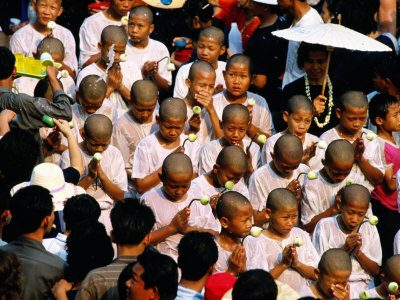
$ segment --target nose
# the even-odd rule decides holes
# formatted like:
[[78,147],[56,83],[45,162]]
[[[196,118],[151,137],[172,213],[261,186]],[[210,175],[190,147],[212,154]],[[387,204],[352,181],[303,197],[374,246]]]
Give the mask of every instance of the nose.
[[239,135],[239,131],[238,130],[234,130],[233,135],[234,138],[237,138]]
[[132,287],[131,286],[131,279],[129,279],[125,282],[125,286],[128,288]]

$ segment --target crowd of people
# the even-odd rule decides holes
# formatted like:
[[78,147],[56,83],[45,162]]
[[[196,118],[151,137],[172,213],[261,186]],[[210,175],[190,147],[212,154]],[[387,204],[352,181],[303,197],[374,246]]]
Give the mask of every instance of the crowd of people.
[[[235,300],[282,299],[400,299],[400,84],[395,0],[112,0],[106,1],[24,0],[0,6],[0,299],[117,299],[140,300],[231,299]],[[389,47],[387,52],[355,51],[281,39],[272,34],[275,30],[317,27],[328,22],[339,23]],[[20,66],[36,60],[42,62],[42,75],[33,74]]]

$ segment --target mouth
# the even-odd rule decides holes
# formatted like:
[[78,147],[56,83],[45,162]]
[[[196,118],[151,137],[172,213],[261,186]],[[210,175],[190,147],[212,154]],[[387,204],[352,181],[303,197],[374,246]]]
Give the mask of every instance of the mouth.
[[239,145],[240,143],[240,141],[238,140],[230,140],[230,144],[233,145]]
[[302,136],[306,133],[302,132],[295,132],[295,135],[300,136]]

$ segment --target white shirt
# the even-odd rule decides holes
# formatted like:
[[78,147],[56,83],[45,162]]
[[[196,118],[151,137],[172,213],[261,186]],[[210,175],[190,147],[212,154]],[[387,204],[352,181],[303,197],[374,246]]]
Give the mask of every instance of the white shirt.
[[[130,91],[132,86],[135,81],[142,79],[142,75],[140,71],[138,66],[133,62],[125,61],[127,62],[120,63],[122,75],[123,75],[122,83],[124,87]],[[97,75],[103,78],[106,83],[108,80],[108,75],[95,63],[91,64],[80,71],[77,77],[76,84],[77,88],[79,88],[80,83],[86,76],[91,75]],[[118,117],[122,116],[128,109],[127,105],[124,99],[118,91],[114,91],[110,94],[109,98],[114,104],[116,106]]]
[[165,57],[170,57],[169,52],[166,46],[162,43],[153,39],[149,39],[148,46],[142,49],[134,47],[128,40],[125,52],[128,57],[128,61],[132,61],[136,63],[141,71],[142,70],[145,62],[150,61],[158,61],[162,59],[158,66],[158,72],[161,77],[167,81],[170,86],[172,83],[172,76],[171,72],[167,70],[167,67],[169,59],[163,59]]
[[[281,241],[278,241],[268,237],[264,234],[262,234],[258,237],[258,241],[262,246],[262,247],[267,254],[266,256],[267,260],[263,263],[265,271],[270,271],[282,261],[282,255],[284,248],[288,245],[293,245],[295,237],[302,238],[303,244],[301,247],[295,247],[298,255],[298,261],[306,265],[316,268],[319,261],[319,256],[313,245],[309,234],[300,228],[294,227],[287,238]],[[289,267],[283,271],[281,275],[276,279],[287,284],[298,291],[305,286],[309,286],[312,282],[304,277],[297,271]]]
[[[217,158],[220,152],[223,148],[220,142],[220,138],[207,143],[201,147],[199,155],[199,175],[202,175],[211,171],[216,163]],[[254,142],[250,148],[250,152],[252,156],[252,165],[255,171],[259,165],[258,163],[260,159],[260,155],[259,146]],[[249,146],[250,142],[249,140],[243,140],[244,151]]]
[[400,212],[400,168],[396,173],[396,182],[397,194],[398,196],[397,195],[398,206],[399,214]]
[[[293,171],[291,178],[287,179],[280,176],[273,171],[269,162],[255,171],[250,178],[249,185],[250,202],[254,210],[262,211],[266,206],[267,197],[271,191],[277,188],[286,188],[289,183],[297,178],[298,175],[303,172],[308,172],[311,170],[305,164],[300,164],[298,168]],[[300,185],[302,186],[304,182],[306,175],[302,175],[299,179]]]
[[66,244],[67,236],[59,232],[55,238],[51,238],[43,239],[42,243],[48,252],[52,253],[58,256],[66,262],[67,260]]
[[[261,162],[263,165],[268,162],[270,162],[272,159],[270,152],[274,152],[274,146],[276,142],[285,132],[280,132],[268,138],[262,149],[261,158]],[[315,156],[310,159],[308,165],[312,171],[316,171],[320,170],[323,166],[321,160],[324,156],[325,150],[321,150],[317,145],[316,150]],[[306,133],[305,138],[303,145],[303,150],[305,151],[311,143],[317,143],[320,139],[312,134]]]
[[[212,140],[216,139],[209,114],[205,108],[202,108],[200,115],[200,128],[198,132],[196,134],[198,138],[197,139],[197,140],[201,146]],[[187,132],[190,128],[189,121],[190,119],[193,115],[194,114],[192,109],[187,106],[187,117],[188,121],[185,125],[184,132]]]
[[[385,171],[380,154],[379,156],[380,150],[379,143],[377,138],[372,141],[370,141],[367,139],[365,134],[361,134],[364,141],[365,149],[363,155],[366,160],[374,167],[380,170],[384,175]],[[342,139],[335,128],[332,128],[321,135],[319,139],[326,141],[327,145],[328,144],[335,140]],[[371,193],[374,188],[373,184],[367,179],[360,167],[355,163],[353,166],[352,171],[358,174],[363,180],[362,186],[363,185],[368,188]],[[372,131],[362,128],[362,132],[368,133]],[[355,141],[350,141],[348,142],[352,143]]]
[[[25,57],[32,57],[37,51],[38,44],[47,36],[41,33],[40,33],[33,28],[32,24],[28,24],[18,30],[13,34],[10,42],[10,46],[13,53],[23,53]],[[65,50],[65,54],[64,63],[73,70],[77,75],[78,71],[78,64],[76,56],[76,47],[75,40],[70,30],[58,24],[53,31],[53,36],[58,39],[63,43]]]
[[[185,83],[185,81],[188,77],[190,68],[193,63],[189,63],[180,67],[178,71],[176,76],[174,90],[173,95],[174,97],[184,99],[188,93],[188,89]],[[225,72],[226,62],[219,61],[217,62],[218,66],[215,72],[216,72],[216,76],[215,87],[217,87],[220,83],[225,89],[226,87],[223,73],[224,70]]]
[[[289,41],[285,72],[282,85],[282,89],[288,84],[305,75],[305,71],[299,68],[297,62],[298,53],[298,49],[301,42]],[[292,24],[291,28],[296,27],[301,27],[317,25],[323,23],[322,19],[318,12],[314,8],[310,8],[310,9],[296,24]]]
[[[243,105],[248,107],[248,100],[253,98],[255,100],[255,104],[253,107],[253,111],[252,124],[266,134],[271,135],[275,133],[274,127],[269,107],[266,101],[262,96],[249,92],[247,92],[247,98]],[[224,92],[221,92],[213,97],[213,101],[215,110],[220,120],[222,120],[223,109],[231,103],[225,98]],[[245,139],[250,139],[253,137],[248,137],[246,134]]]
[[400,229],[396,234],[394,240],[394,255],[400,254]]
[[[190,201],[195,197],[188,191],[186,200],[178,203],[168,200],[164,195],[160,186],[160,188],[149,190],[151,191],[145,193],[141,198],[144,204],[148,205],[153,210],[156,221],[152,231],[158,230],[170,224],[177,213],[189,205]],[[188,224],[190,226],[217,231],[218,230],[210,205],[203,205],[198,201],[194,201],[190,208],[190,216]],[[171,256],[176,262],[178,255],[177,247],[184,234],[176,233],[167,237],[156,245],[158,249],[161,253]]]
[[101,40],[101,34],[104,28],[110,25],[120,26],[123,24],[119,21],[114,21],[109,19],[105,17],[104,12],[99,12],[85,19],[80,28],[79,34],[80,44],[80,50],[79,65],[80,67],[92,56],[101,52],[98,47],[98,44]]
[[[337,216],[322,219],[318,222],[313,234],[312,240],[316,250],[321,255],[327,250],[331,248],[340,248],[343,246],[348,235],[343,232],[340,228],[337,220]],[[371,225],[367,222],[361,226],[359,233],[362,235],[362,245],[360,249],[369,259],[375,262],[379,265],[381,265],[382,253],[379,235],[376,226]],[[367,290],[369,282],[372,278],[362,267],[354,255],[350,255],[352,264],[352,271],[349,279],[350,287],[350,299],[358,298],[359,293],[363,290]]]

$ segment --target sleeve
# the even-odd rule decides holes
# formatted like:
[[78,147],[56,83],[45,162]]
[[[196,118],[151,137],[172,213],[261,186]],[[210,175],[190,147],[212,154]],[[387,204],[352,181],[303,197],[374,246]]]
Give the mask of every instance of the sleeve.
[[100,52],[97,47],[98,42],[95,38],[93,33],[90,33],[90,31],[88,27],[88,23],[85,20],[81,27],[79,32],[80,48],[80,52],[79,63],[80,67],[92,56]]
[[117,123],[114,127],[112,136],[111,140],[111,144],[115,147],[120,151],[124,161],[125,167],[126,168],[130,168],[131,166],[129,162],[129,160],[131,153],[129,153],[129,144],[121,128],[120,129],[120,125],[117,121]]
[[118,187],[124,191],[128,191],[128,186],[127,175],[125,169],[125,165],[121,154],[118,149],[114,149],[118,151],[116,151],[116,155],[113,162],[110,162],[114,165],[113,170],[114,171],[113,178],[111,179],[113,183],[117,185]]
[[394,239],[394,255],[400,254],[400,230],[399,230],[396,235]]
[[185,79],[186,81],[184,69],[187,69],[182,66],[178,71],[178,72],[175,79],[175,84],[174,88],[173,97],[178,98],[184,99],[186,97],[187,93],[187,88],[185,84]]
[[252,206],[253,210],[261,211],[265,208],[267,196],[264,192],[263,186],[265,186],[260,182],[259,181],[259,172],[255,172],[251,175],[249,185],[249,200]]
[[264,145],[262,149],[261,157],[261,161],[262,165],[263,165],[272,160],[271,154],[269,153],[273,152],[273,148],[274,144],[272,140],[271,139],[267,139],[267,141]]
[[219,231],[218,225],[217,224],[215,218],[212,213],[210,205],[204,206],[198,201],[195,201],[195,203],[193,203],[193,208],[197,209],[196,210],[195,215],[193,219],[188,221],[190,225],[195,227],[213,230],[217,232]]
[[74,38],[71,32],[68,30],[66,33],[66,40],[68,41],[65,48],[65,57],[64,61],[77,75],[78,71],[78,64],[76,56],[76,43]]
[[303,261],[300,261],[303,263],[309,266],[316,268],[319,262],[320,257],[312,242],[310,236],[305,231],[302,235],[302,236],[304,243],[304,249],[302,249],[303,255],[304,256]]
[[147,148],[146,150],[146,144],[140,143],[139,144],[135,151],[132,166],[132,174],[131,178],[133,179],[137,178],[138,179],[142,179],[149,175],[149,163],[147,154],[148,150]]
[[81,285],[75,298],[77,300],[86,300],[90,299],[95,300],[97,299],[96,290],[94,283],[90,275],[90,273],[84,280]]
[[371,260],[378,264],[380,266],[382,263],[382,250],[381,246],[380,239],[376,226],[370,225],[369,223],[365,223],[367,224],[364,224],[366,230],[362,233],[363,239],[363,243],[361,247],[361,251]]
[[364,155],[366,160],[374,167],[380,170],[383,175],[385,171],[381,157],[381,155],[376,155],[380,153],[381,153],[378,141],[378,138],[373,141],[368,143],[368,145],[365,150]]
[[20,34],[18,34],[14,33],[10,41],[10,46],[12,53],[24,53],[24,56],[26,56],[24,50],[25,50],[23,45],[21,43],[19,39]]
[[200,145],[198,141],[196,140],[195,142],[191,143],[190,147],[190,155],[189,155],[192,161],[193,167],[193,172],[195,173],[199,173],[199,159]]
[[326,250],[330,248],[327,238],[328,235],[329,237],[329,233],[325,232],[325,228],[324,224],[323,219],[319,222],[318,222],[314,230],[312,238],[312,242],[316,251],[320,257]]
[[303,202],[301,206],[301,221],[303,225],[309,223],[312,219],[315,216],[322,212],[320,203],[322,200],[319,195],[318,190],[318,186],[310,181],[306,179],[304,184],[302,193],[303,197]]
[[259,121],[262,125],[260,129],[271,136],[275,133],[274,125],[272,119],[271,113],[267,102],[263,97],[262,100],[260,107],[259,105],[259,109],[261,110],[261,117]]
[[210,153],[210,149],[208,149],[210,144],[206,144],[202,147],[201,148],[199,152],[199,156],[198,161],[199,159],[198,175],[200,176],[211,171],[212,170],[215,163],[215,161],[216,155],[215,157]]

